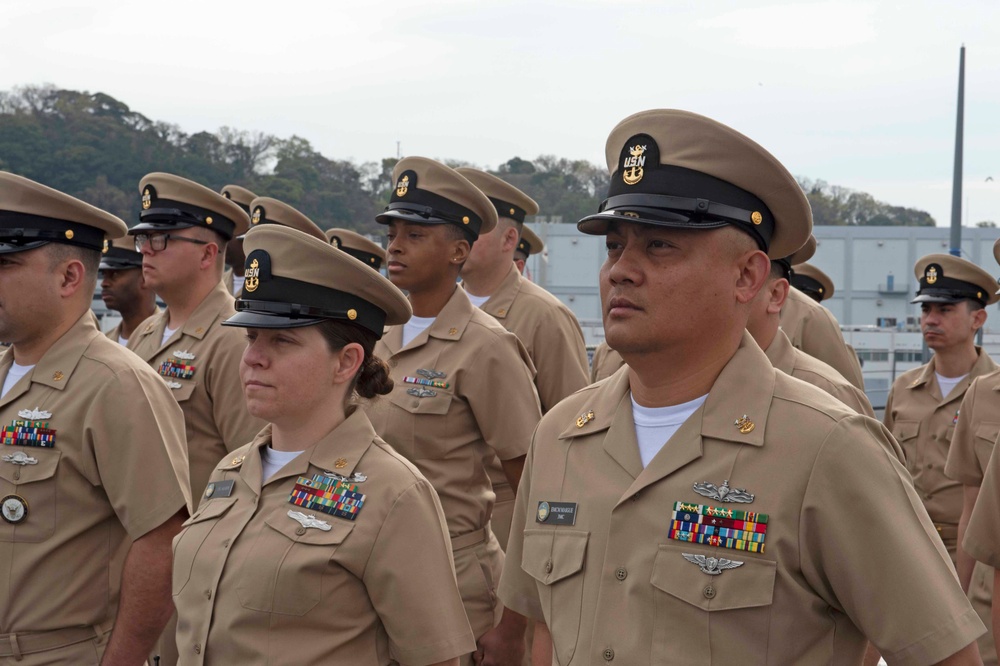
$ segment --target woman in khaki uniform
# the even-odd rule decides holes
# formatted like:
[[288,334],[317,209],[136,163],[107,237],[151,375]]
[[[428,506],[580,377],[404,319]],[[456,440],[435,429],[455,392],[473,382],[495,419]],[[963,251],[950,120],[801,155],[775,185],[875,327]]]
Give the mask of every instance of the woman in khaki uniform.
[[175,541],[173,593],[178,612],[177,641],[181,664],[350,664],[359,666],[457,664],[457,655],[471,652],[475,645],[457,587],[448,535],[439,501],[427,479],[377,437],[365,413],[348,404],[354,392],[368,399],[392,389],[386,366],[371,352],[385,325],[401,324],[410,317],[410,308],[403,294],[367,266],[324,242],[293,229],[274,225],[254,229],[246,235],[246,280],[236,313],[224,325],[248,328],[240,374],[250,413],[270,422],[251,443],[229,454],[213,471],[200,508]]

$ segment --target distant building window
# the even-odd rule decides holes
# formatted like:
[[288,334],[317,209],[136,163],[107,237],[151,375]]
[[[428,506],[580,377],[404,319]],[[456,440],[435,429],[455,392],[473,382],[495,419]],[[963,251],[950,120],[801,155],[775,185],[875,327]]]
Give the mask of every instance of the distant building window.
[[876,350],[860,349],[856,351],[860,360],[866,362],[886,362],[889,358],[888,354],[889,354],[888,350]]
[[865,389],[874,391],[881,390],[888,390],[889,386],[889,381],[885,378],[865,378]]
[[902,351],[898,350],[895,353],[895,358],[896,362],[902,362],[907,363],[914,362],[923,363],[922,353],[921,351],[907,350]]

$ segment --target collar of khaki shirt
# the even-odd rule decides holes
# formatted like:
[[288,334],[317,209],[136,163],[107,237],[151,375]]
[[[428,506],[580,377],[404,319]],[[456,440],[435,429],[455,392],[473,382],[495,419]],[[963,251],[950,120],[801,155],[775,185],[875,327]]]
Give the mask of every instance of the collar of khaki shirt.
[[[220,281],[208,294],[192,313],[181,329],[182,335],[187,335],[200,340],[205,337],[212,325],[221,318],[220,314],[227,313],[233,309],[234,298]],[[162,339],[162,335],[169,320],[169,306],[164,312],[153,315],[142,328],[141,332],[137,331],[132,334],[142,336],[155,335]],[[158,344],[157,353],[163,348],[167,344]]]
[[[656,456],[643,470],[636,438],[630,399],[629,368],[624,367],[593,391],[580,416],[559,435],[559,440],[580,437],[611,429],[622,436],[604,438],[604,450],[637,480],[641,475],[650,483],[671,473],[702,455],[702,438],[710,438],[742,445],[763,446],[774,385],[776,371],[749,333],[745,332],[740,345],[713,385],[704,404],[682,427],[671,441],[671,447],[677,447],[672,456]],[[736,422],[744,416],[755,425],[750,432],[742,433]],[[683,437],[693,431],[700,433],[700,437]]]
[[[521,289],[521,284],[523,277],[512,262],[508,272],[497,291],[480,307],[483,311],[498,319],[505,318],[518,295]],[[466,284],[462,282],[463,289]]]
[[[446,340],[456,341],[461,339],[477,308],[472,304],[464,290],[456,284],[456,289],[444,307],[438,314],[430,327],[415,337],[405,349],[409,350],[418,348],[427,342],[430,337]],[[402,348],[402,338],[403,324],[386,328],[382,341],[389,350],[391,355],[398,353]]]
[[[262,464],[260,455],[261,449],[272,442],[272,427],[269,423],[256,437],[245,452],[239,476],[258,494],[263,486],[289,477],[307,475],[310,465],[329,472],[348,477],[356,471],[364,474],[364,470],[356,470],[356,466],[377,436],[367,416],[360,407],[355,407],[342,423],[308,449],[304,449],[305,455],[300,455],[262,484]],[[232,467],[232,464],[223,464],[221,468]]]
[[789,338],[783,331],[779,329],[765,352],[765,354],[772,364],[774,368],[786,374],[791,375],[794,368],[796,359],[794,349]]
[[[991,373],[1000,368],[980,347],[976,347],[978,358],[966,377],[953,388],[949,395],[953,400],[961,397],[973,380],[977,377]],[[932,356],[930,361],[925,365],[923,370],[915,380],[905,387],[910,390],[926,386],[931,391],[931,395],[940,401],[946,400],[941,394],[935,375],[936,363],[936,357]]]
[[[31,372],[27,382],[18,382],[22,385],[16,390],[12,388],[0,402],[0,406],[6,405],[25,393],[31,382],[39,383],[61,391],[65,389],[72,374],[87,348],[92,342],[94,338],[102,335],[95,324],[92,313],[89,309],[72,327],[47,350]],[[8,349],[0,361],[0,376],[5,377],[13,361],[13,349]]]

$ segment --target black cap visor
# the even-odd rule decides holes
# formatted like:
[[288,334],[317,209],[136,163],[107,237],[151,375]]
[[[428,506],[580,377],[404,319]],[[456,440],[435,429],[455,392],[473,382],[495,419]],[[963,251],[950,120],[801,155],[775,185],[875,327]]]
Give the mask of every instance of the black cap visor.
[[140,233],[153,233],[190,228],[198,225],[193,223],[183,222],[179,220],[168,220],[170,221],[141,222],[130,228],[128,232],[131,236]]
[[957,303],[967,299],[985,304],[985,302],[975,297],[975,294],[946,290],[924,289],[910,302],[914,304],[919,303]]
[[250,328],[280,329],[305,327],[317,324],[327,320],[326,318],[293,316],[258,310],[251,310],[247,309],[239,312],[222,322],[223,326]]

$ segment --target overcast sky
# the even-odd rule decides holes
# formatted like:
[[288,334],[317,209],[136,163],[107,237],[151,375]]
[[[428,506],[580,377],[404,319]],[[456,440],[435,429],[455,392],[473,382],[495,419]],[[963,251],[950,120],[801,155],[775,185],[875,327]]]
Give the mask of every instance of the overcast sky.
[[702,113],[733,126],[768,148],[795,174],[869,192],[886,202],[928,210],[942,226],[950,221],[959,46],[967,45],[964,222],[1000,218],[1000,0],[962,0],[958,2],[808,2],[592,0],[479,0],[268,2],[77,0],[4,0],[4,38],[0,43],[0,90],[34,82],[112,95],[152,119],[176,123],[186,132],[232,127],[305,137],[326,156],[367,161],[393,155],[400,140],[403,154],[460,159],[492,168],[516,155],[528,159],[543,153],[603,163],[605,138],[617,121],[639,110],[668,106]]

